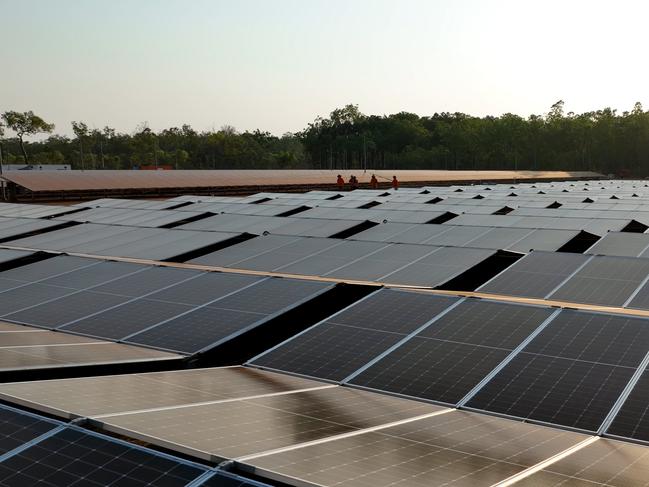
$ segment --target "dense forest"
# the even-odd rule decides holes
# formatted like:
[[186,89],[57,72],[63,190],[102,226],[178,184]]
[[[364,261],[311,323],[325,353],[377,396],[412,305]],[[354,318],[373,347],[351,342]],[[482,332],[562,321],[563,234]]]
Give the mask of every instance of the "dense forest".
[[[188,125],[155,132],[144,122],[130,134],[120,133],[110,127],[91,129],[83,122],[72,122],[73,138],[53,134],[55,127],[31,112],[4,112],[0,121],[0,145],[4,163],[46,163],[71,164],[74,169],[130,169],[145,165],[168,165],[178,169],[267,168],[313,168],[350,169],[355,168],[446,169],[591,170],[609,174],[643,176],[649,175],[649,115],[638,102],[632,110],[621,113],[609,108],[580,114],[564,111],[564,101],[553,104],[547,114],[524,117],[508,113],[500,116],[477,117],[461,113],[437,113],[429,117],[405,112],[389,115],[363,115],[355,104],[334,110],[327,118],[318,117],[301,132],[284,134],[280,137],[259,130],[241,133],[231,126],[224,126],[219,131],[198,132]],[[39,133],[52,134],[40,142],[27,142],[26,138]]]

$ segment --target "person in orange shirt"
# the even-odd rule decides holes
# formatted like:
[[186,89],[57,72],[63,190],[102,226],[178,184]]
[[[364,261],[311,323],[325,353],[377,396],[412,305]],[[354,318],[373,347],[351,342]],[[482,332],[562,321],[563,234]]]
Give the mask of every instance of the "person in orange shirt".
[[370,185],[371,189],[377,189],[378,187],[378,181],[375,175],[373,173],[370,180]]
[[336,183],[338,188],[338,190],[342,191],[344,188],[344,184],[345,184],[344,180],[340,174],[338,174]]
[[352,190],[354,190],[358,188],[358,181],[356,177],[357,176],[352,175],[350,178],[349,183],[351,191]]
[[394,190],[398,190],[399,186],[399,183],[397,179],[396,175],[394,175],[392,181],[392,187]]

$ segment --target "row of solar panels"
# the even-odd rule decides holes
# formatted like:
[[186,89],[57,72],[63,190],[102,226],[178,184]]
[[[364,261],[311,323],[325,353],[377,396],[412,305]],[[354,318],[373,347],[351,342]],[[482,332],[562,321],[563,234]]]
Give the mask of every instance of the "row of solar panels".
[[[300,275],[317,275],[343,280],[375,281],[399,285],[440,287],[496,254],[494,250],[473,248],[483,246],[503,247],[520,251],[531,246],[554,250],[581,236],[570,233],[535,231],[522,233],[470,227],[425,226],[425,232],[418,226],[404,228],[388,224],[360,233],[356,238],[365,238],[369,241],[276,236],[262,236],[189,260],[194,264]],[[613,306],[626,306],[643,309],[649,309],[649,288],[645,285],[649,270],[649,259],[636,260],[617,256],[591,255],[534,251],[521,259],[477,290],[488,293]],[[649,236],[641,234],[610,233],[588,250],[588,254],[606,254],[646,256],[649,248]],[[174,251],[170,244],[149,248],[145,238],[136,245],[131,245],[131,249],[140,248],[140,252],[127,253],[127,256],[154,257],[151,253],[156,247],[175,254],[190,249],[186,245],[201,244],[181,239]],[[85,236],[91,240],[89,245],[105,244],[112,245],[117,241],[100,232]],[[60,244],[50,250],[102,253],[100,249]],[[4,262],[30,254],[26,252],[5,250],[0,256]],[[426,245],[391,243],[392,240],[418,241],[423,238]],[[469,247],[440,247],[434,243],[461,245],[464,240]],[[132,264],[105,263],[104,266],[127,267]],[[49,266],[45,261],[31,266]],[[389,235],[399,230],[404,230],[394,236]]]
[[649,319],[636,317],[471,299],[438,296],[416,292],[382,289],[250,361],[251,365],[374,390],[549,424],[649,441],[649,418],[642,412],[649,404],[649,374],[645,371],[649,358]]
[[[0,235],[6,235],[7,245],[29,248],[82,253],[163,260],[181,256],[185,253],[220,244],[225,246],[230,238],[241,237],[242,233],[253,235],[272,234],[327,238],[349,232],[348,239],[402,243],[407,243],[511,250],[519,252],[527,252],[531,249],[556,251],[579,235],[594,241],[597,236],[577,230],[563,230],[516,228],[491,228],[483,226],[425,225],[394,223],[386,223],[366,229],[358,221],[304,220],[286,225],[284,219],[251,221],[232,215],[221,215],[231,219],[231,223],[219,225],[224,231],[213,231],[146,228],[93,224],[80,225],[23,238],[22,227],[0,220]],[[46,228],[54,221],[43,221],[42,229]],[[9,237],[15,230],[14,238]]]
[[607,306],[649,309],[649,259],[596,255],[538,252],[532,252],[477,289],[477,291],[485,293]]
[[149,362],[168,363],[175,360],[180,361],[184,356],[147,348],[110,342],[72,334],[63,333],[0,322],[0,369],[3,379],[12,380],[27,377],[33,377],[35,373],[44,373],[72,367],[87,367],[112,366],[116,364],[129,364]]
[[173,487],[197,486],[214,487],[264,487],[264,484],[214,469],[186,460],[159,452],[88,430],[9,407],[0,405],[0,485],[8,487],[22,487],[34,485],[51,486],[117,486],[142,487],[151,485]]
[[[470,207],[466,205],[435,204],[399,203],[396,207],[386,204],[367,209],[332,207],[285,206],[277,205],[270,206],[254,204],[227,204],[222,207],[202,208],[190,211],[185,208],[178,210],[142,210],[126,208],[98,208],[85,210],[55,218],[56,221],[67,221],[147,227],[175,227],[191,229],[230,231],[240,230],[254,232],[247,229],[253,225],[279,226],[311,218],[330,220],[342,219],[360,222],[367,221],[378,223],[386,221],[404,223],[443,223],[449,221],[455,225],[483,225],[504,227],[570,229],[590,231],[599,235],[611,230],[621,230],[632,222],[643,225],[645,231],[649,220],[649,211],[625,210],[556,209],[540,208],[520,208],[485,206]],[[272,218],[286,217],[287,221],[276,221]],[[248,215],[247,219],[238,219],[236,215]],[[240,226],[232,228],[233,222]],[[209,216],[213,213],[221,213],[215,216]]]
[[[1,385],[1,398],[69,419],[87,417],[91,426],[211,461],[234,460],[227,465],[292,485],[345,486],[371,485],[381,487],[403,484],[417,486],[446,485],[495,485],[516,480],[522,485],[589,485],[593,483],[615,486],[643,485],[647,447],[490,416],[283,375],[242,367],[99,377]],[[180,470],[193,473],[187,465]]]
[[[207,350],[257,327],[333,288],[332,283],[222,273],[96,260],[65,256],[59,256],[0,273],[0,319],[9,322],[190,355]],[[31,340],[29,334],[19,339]]]

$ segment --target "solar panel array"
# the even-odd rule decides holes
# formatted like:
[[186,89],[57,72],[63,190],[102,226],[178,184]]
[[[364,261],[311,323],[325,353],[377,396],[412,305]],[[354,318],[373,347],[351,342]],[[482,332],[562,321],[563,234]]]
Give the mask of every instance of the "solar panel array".
[[527,255],[480,287],[478,291],[491,294],[545,299],[566,302],[641,309],[649,309],[649,288],[647,284],[649,276],[649,259],[618,256],[536,252]]
[[[316,191],[301,194],[263,193],[239,198],[190,196],[155,202],[104,199],[76,205],[72,214],[60,216],[34,209],[33,222],[67,222],[68,228],[36,227],[10,243],[27,254],[7,254],[8,269],[0,274],[0,371],[5,349],[34,367],[59,360],[58,350],[90,350],[83,355],[117,361],[116,346],[202,361],[201,352],[230,343],[266,349],[243,367],[186,370],[0,384],[0,400],[70,420],[82,417],[93,429],[128,438],[287,485],[351,486],[434,485],[644,485],[649,431],[649,315],[649,239],[649,185],[642,181],[583,181],[575,182],[409,188],[396,190]],[[14,417],[6,420],[11,457],[0,456],[0,479],[4,468],[22,484],[53,477],[53,486],[83,478],[77,459],[90,458],[98,475],[122,454],[112,443],[98,460],[97,434],[77,426],[64,426],[51,420],[21,422]],[[292,316],[294,334],[276,346],[233,339],[331,290],[337,281],[348,282],[327,296],[330,315],[310,326],[299,313]],[[115,262],[63,255],[27,264],[38,249],[103,256],[188,260],[190,265],[153,267],[143,262]],[[252,481],[207,468],[184,485],[257,485]],[[476,294],[400,289],[407,286],[470,289],[459,282],[484,276]],[[356,281],[389,284],[352,301]],[[10,239],[21,225],[14,214],[0,223]],[[47,470],[63,463],[58,452],[68,449],[75,454],[70,469]],[[348,307],[333,301],[349,291]],[[234,272],[208,272],[209,267],[241,269]],[[62,435],[53,448],[48,440]]]
[[0,433],[0,485],[11,487],[38,485],[53,487],[77,485],[92,486],[127,486],[131,487],[157,485],[174,486],[202,485],[261,486],[266,485],[224,472],[211,470],[206,466],[129,443],[104,435],[5,406],[0,406],[0,423],[3,427]]
[[87,223],[11,241],[10,245],[24,248],[72,253],[157,260],[172,260],[177,257],[203,248],[207,248],[223,243],[240,236],[240,233],[190,231],[174,229],[142,228],[126,226]]
[[208,212],[198,211],[191,212],[187,211],[166,210],[162,211],[146,209],[120,208],[97,207],[99,208],[86,209],[67,215],[57,217],[54,221],[70,221],[84,223],[92,223],[156,228],[178,226],[190,220],[195,220],[210,216]]
[[399,244],[356,240],[346,241],[300,237],[285,237],[270,235],[255,239],[193,259],[190,263],[213,266],[328,277],[344,280],[357,280],[430,287],[439,286],[495,254],[494,250],[471,248],[441,247],[425,245]]
[[[66,418],[87,417],[92,427],[134,438],[215,463],[230,458],[242,471],[293,485],[391,485],[407,481],[407,485],[494,485],[519,476],[524,484],[529,477],[541,485],[573,479],[608,480],[604,485],[634,485],[633,479],[641,479],[648,448],[592,437],[581,433],[432,405],[248,368],[220,368],[9,384],[0,386],[0,396]],[[42,463],[43,472],[54,462],[79,474],[81,458],[101,469],[108,455],[118,462],[135,454],[121,449],[128,445],[144,456],[138,464],[148,474],[192,472],[196,464],[164,455],[166,468],[144,469],[150,456],[161,454],[67,425],[52,436],[47,436],[59,423],[49,420],[34,431],[34,415],[9,431],[24,431],[25,440],[45,430],[45,436],[28,457]],[[209,475],[221,474],[245,485],[261,485],[217,470],[200,476],[195,485],[230,485]],[[75,453],[73,459],[62,463],[58,455],[62,448]],[[115,401],[105,401],[106,391],[111,391]],[[21,469],[9,463],[12,475]],[[210,484],[198,483],[210,477]]]
[[132,263],[101,261],[76,257],[59,256],[0,273],[0,319],[8,322],[71,333],[187,354],[191,354],[207,349],[247,331],[300,304],[332,288],[332,283],[207,272],[169,267],[155,267]]

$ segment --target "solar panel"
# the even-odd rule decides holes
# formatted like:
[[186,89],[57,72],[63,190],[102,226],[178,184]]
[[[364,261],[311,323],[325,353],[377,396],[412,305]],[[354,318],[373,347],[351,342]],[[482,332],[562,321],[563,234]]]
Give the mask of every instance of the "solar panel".
[[[415,225],[407,223],[399,223],[390,222],[378,225],[358,233],[351,237],[349,239],[358,240],[384,242],[419,243],[417,242],[406,242],[401,239],[407,237],[403,236],[411,229],[427,229],[431,226],[434,231],[438,229],[439,225]],[[442,227],[439,231],[444,231],[446,227]],[[431,237],[428,234],[424,239]]]
[[520,417],[593,431],[598,429],[646,353],[649,333],[646,320],[638,318],[564,310],[518,355],[468,402],[468,406]]
[[[238,236],[240,234],[216,231],[208,232],[179,230],[175,229],[141,228],[115,225],[95,224],[82,224],[76,226],[14,241],[10,244],[28,248],[122,257],[138,258],[154,260],[168,260],[180,255],[199,249],[227,241]],[[243,216],[234,215],[239,218]]]
[[382,282],[397,284],[433,287],[438,286],[461,274],[494,254],[495,250],[464,248],[444,247],[409,265],[395,272],[381,278]]
[[257,453],[353,431],[434,412],[441,410],[438,406],[345,388],[333,387],[238,401],[102,417],[101,422],[103,428],[158,444],[163,443],[213,461]]
[[80,269],[60,275],[49,278],[41,281],[42,284],[65,287],[80,290],[88,288],[119,277],[126,276],[137,271],[146,269],[146,266],[131,263],[119,262],[104,262],[100,261],[97,265]]
[[385,276],[400,270],[411,263],[439,250],[438,248],[430,246],[402,244],[392,244],[367,256],[325,274],[327,276],[342,279],[371,280],[380,280]]
[[191,463],[159,454],[131,444],[69,427],[12,456],[0,463],[0,483],[4,486],[21,486],[32,485],[55,486],[71,485],[106,486],[128,485],[133,487],[154,485],[177,486],[184,486],[204,473],[207,469]]
[[[101,225],[99,229],[99,236],[104,238],[93,238],[89,240],[85,238],[79,242],[75,239],[68,240],[64,246],[65,250],[71,252],[102,254],[106,253],[106,249],[110,249],[122,245],[128,244],[143,239],[149,239],[150,245],[154,245],[153,240],[159,238],[165,232],[157,229],[121,227]],[[91,235],[95,234],[94,227]]]
[[649,372],[644,371],[609,428],[606,433],[622,437],[633,438],[638,440],[649,441],[649,418],[646,416],[649,411]]
[[144,299],[139,299],[100,313],[63,326],[59,329],[66,331],[113,340],[119,340],[143,330],[160,322],[174,317],[192,309],[190,305]]
[[365,257],[372,253],[384,248],[388,245],[384,243],[357,241],[344,241],[339,245],[333,246],[315,255],[305,259],[298,260],[275,269],[283,272],[308,275],[322,275],[333,271],[354,261]]
[[188,263],[224,267],[235,266],[238,262],[251,257],[280,248],[288,244],[298,241],[301,237],[269,235],[264,236],[259,236],[215,252],[210,253],[189,261]]
[[43,234],[11,241],[12,245],[29,248],[53,250],[65,250],[81,252],[87,251],[92,249],[96,242],[105,245],[111,239],[119,235],[135,232],[139,229],[132,227],[125,227],[95,224],[83,224],[50,232]]
[[227,338],[245,331],[254,324],[258,324],[269,319],[276,313],[294,306],[324,290],[331,288],[331,284],[285,279],[270,279],[230,295],[203,307],[149,329],[130,338],[128,342],[186,353],[195,353]]
[[500,274],[476,290],[480,292],[502,295],[519,296],[538,298],[544,298],[588,260],[589,257],[580,254],[540,252],[535,251],[519,260]]
[[67,213],[73,210],[69,207],[65,206],[26,204],[20,204],[3,202],[3,204],[0,208],[0,215],[4,216],[15,217],[44,218],[51,216]]
[[232,335],[242,331],[266,317],[262,314],[250,313],[239,311],[227,310],[204,307],[161,324],[153,328],[137,334],[128,340],[129,343],[146,345],[157,348],[189,354],[195,353]]
[[5,406],[0,406],[0,455],[3,455],[12,450],[23,445],[32,440],[57,427],[55,422]]
[[4,400],[15,402],[68,419],[80,416],[86,417],[156,408],[167,408],[183,405],[240,398],[320,387],[322,383],[287,375],[240,367],[223,367],[134,374],[129,374],[1,384],[0,395]]
[[167,267],[151,267],[144,271],[94,288],[92,291],[132,297],[142,296],[147,293],[151,293],[164,287],[179,283],[194,276],[198,276],[202,274],[200,271]]
[[147,299],[194,305],[202,305],[226,295],[240,290],[248,286],[263,280],[264,277],[240,274],[230,274],[211,272],[207,272],[195,278],[177,285],[172,286],[149,295]]
[[625,307],[639,309],[649,309],[649,286],[646,282],[637,289],[631,299],[626,304],[625,302]]
[[200,249],[224,242],[239,236],[237,233],[215,232],[193,232],[171,229],[157,229],[157,234],[152,238],[141,235],[146,229],[137,229],[137,240],[100,251],[91,248],[89,253],[96,253],[100,255],[104,255],[155,260],[167,260],[172,261],[176,257]]
[[2,272],[0,275],[3,278],[17,280],[25,282],[32,282],[48,278],[53,276],[85,267],[99,265],[98,261],[84,258],[67,256],[57,256],[55,257]]
[[109,294],[89,292],[82,291],[19,311],[3,315],[2,318],[9,321],[46,328],[54,328],[103,310],[126,302],[130,298],[123,296],[117,296]]
[[6,333],[0,334],[0,343],[3,350],[13,347],[21,347],[39,345],[54,345],[67,344],[90,343],[101,343],[94,339],[74,335],[59,333],[54,333],[44,330],[40,330],[24,327],[20,327],[24,330],[16,330],[16,332]]
[[513,243],[518,241],[530,235],[534,231],[529,229],[513,228],[495,228],[475,238],[466,241],[463,245],[469,247],[491,249],[506,249]]
[[[521,221],[522,217],[509,215],[477,215],[463,214],[451,220],[450,224],[455,225],[481,226],[492,227],[510,227]],[[530,229],[535,227],[526,227]]]
[[470,242],[484,235],[490,231],[489,228],[482,226],[457,226],[445,225],[450,227],[448,231],[434,236],[424,243],[441,246],[454,246],[458,247],[466,245]]
[[410,396],[454,404],[459,401],[493,370],[518,346],[551,315],[552,309],[482,301],[469,300],[458,305],[422,331],[352,380],[353,384]]
[[505,249],[516,252],[528,253],[532,250],[541,251],[554,251],[558,250],[574,238],[579,235],[580,231],[572,230],[537,229],[525,237],[504,247]]
[[641,259],[618,257],[596,256],[582,268],[555,292],[550,295],[549,299],[602,305],[621,306],[626,302],[649,274],[649,259]]
[[337,381],[342,380],[366,364],[427,322],[457,300],[454,298],[391,290],[381,290],[299,335],[253,360],[254,365]]
[[604,485],[614,487],[638,486],[646,484],[647,472],[647,462],[649,458],[649,449],[641,446],[615,441],[601,439],[561,459],[542,470],[516,483],[517,486],[529,487],[548,486],[568,486],[585,487],[597,485]]
[[24,286],[0,293],[0,316],[6,315],[27,307],[36,305],[52,299],[58,298],[75,291],[70,289],[38,284],[29,284]]
[[258,474],[272,472],[283,480],[313,485],[350,487],[360,485],[383,487],[401,485],[421,487],[443,485],[463,486],[480,485],[495,485],[513,475],[569,448],[585,438],[583,435],[486,416],[455,411],[393,427],[247,460],[243,462],[253,467]]
[[159,360],[173,360],[181,358],[181,356],[160,351],[113,343],[76,343],[72,345],[56,346],[49,345],[5,348],[0,355],[0,371],[12,371],[51,368],[60,368],[64,366],[85,366],[89,365],[140,362]]
[[[282,269],[291,264],[300,261],[309,256],[318,255],[324,251],[335,248],[341,245],[341,240],[318,238],[284,237],[280,238],[290,240],[275,248],[259,249],[259,245],[248,246],[248,242],[253,242],[258,239],[277,238],[276,236],[257,237],[257,238],[237,245],[230,248],[245,247],[246,255],[238,254],[241,258],[227,266],[252,270],[261,270],[270,271]],[[191,262],[196,263],[211,264],[215,262],[222,262],[220,254],[229,255],[229,249],[224,249]]]
[[589,254],[599,255],[635,257],[640,255],[643,251],[649,247],[649,235],[639,233],[617,232],[610,232],[593,245],[587,252]]
[[293,305],[322,291],[332,287],[331,283],[280,278],[274,278],[265,280],[254,286],[242,290],[208,305],[213,308],[230,309],[269,315],[280,311],[288,306]]
[[[363,220],[323,219],[295,218],[273,229],[270,233],[282,235],[292,235],[310,237],[332,237],[336,235],[350,230],[363,223]],[[303,213],[300,213],[296,216],[300,217]],[[286,217],[282,219],[288,220]]]

